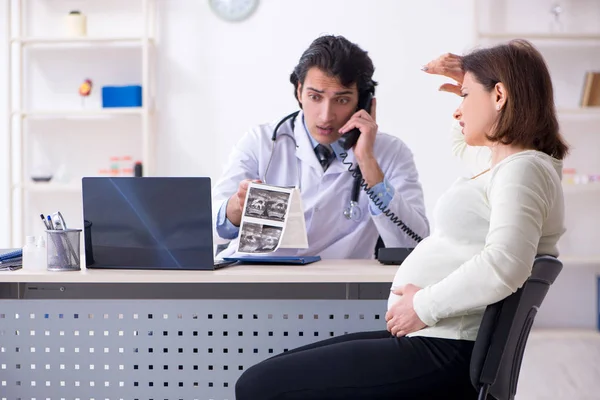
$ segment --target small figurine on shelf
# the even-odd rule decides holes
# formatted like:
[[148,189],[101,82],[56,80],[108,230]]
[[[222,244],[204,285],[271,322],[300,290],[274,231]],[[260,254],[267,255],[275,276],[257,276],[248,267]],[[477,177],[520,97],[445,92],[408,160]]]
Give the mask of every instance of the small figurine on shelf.
[[89,96],[91,94],[92,88],[92,81],[89,79],[85,79],[85,80],[79,87],[79,95],[81,96],[82,100],[82,107],[85,106],[85,98]]

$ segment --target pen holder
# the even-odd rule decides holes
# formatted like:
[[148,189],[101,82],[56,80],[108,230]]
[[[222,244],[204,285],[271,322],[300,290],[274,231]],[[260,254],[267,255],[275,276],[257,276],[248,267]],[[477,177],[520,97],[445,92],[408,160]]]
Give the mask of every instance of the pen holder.
[[67,229],[63,230],[47,230],[47,269],[50,271],[76,271],[80,270],[80,239],[81,229]]

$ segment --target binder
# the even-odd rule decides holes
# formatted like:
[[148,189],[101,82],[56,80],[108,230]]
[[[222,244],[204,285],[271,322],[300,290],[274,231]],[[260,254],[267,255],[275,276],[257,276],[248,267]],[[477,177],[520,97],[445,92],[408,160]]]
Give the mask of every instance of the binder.
[[22,249],[9,249],[7,250],[0,250],[0,262],[22,257]]

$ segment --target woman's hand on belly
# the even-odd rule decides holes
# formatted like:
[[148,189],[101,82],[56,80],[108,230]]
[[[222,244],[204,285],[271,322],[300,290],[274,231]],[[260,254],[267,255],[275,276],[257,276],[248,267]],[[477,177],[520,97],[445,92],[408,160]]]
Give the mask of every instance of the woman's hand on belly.
[[414,296],[421,288],[412,284],[408,284],[392,291],[395,295],[402,296],[390,307],[385,316],[387,324],[387,330],[393,335],[399,337],[415,332],[424,328],[428,325],[422,322],[414,310],[413,301]]

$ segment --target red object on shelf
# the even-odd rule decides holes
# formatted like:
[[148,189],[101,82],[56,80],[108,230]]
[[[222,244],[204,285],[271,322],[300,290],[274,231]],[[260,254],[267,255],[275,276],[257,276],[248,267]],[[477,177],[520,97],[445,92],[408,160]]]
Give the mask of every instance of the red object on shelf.
[[79,87],[79,93],[81,96],[86,97],[90,95],[91,93],[92,87],[93,85],[91,80],[90,79],[86,79]]

